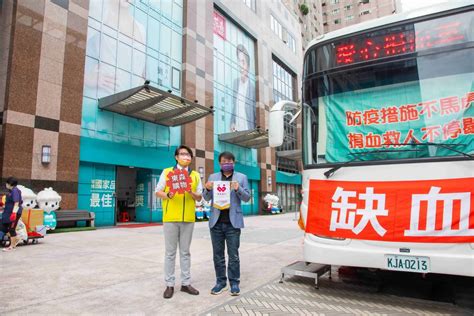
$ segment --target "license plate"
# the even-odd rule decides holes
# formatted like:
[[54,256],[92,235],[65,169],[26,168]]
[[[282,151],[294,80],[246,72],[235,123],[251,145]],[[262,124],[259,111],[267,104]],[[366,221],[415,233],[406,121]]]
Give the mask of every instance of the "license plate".
[[430,262],[428,257],[403,256],[401,255],[385,255],[386,264],[386,268],[389,270],[403,271],[414,272],[420,272],[425,273],[430,272]]

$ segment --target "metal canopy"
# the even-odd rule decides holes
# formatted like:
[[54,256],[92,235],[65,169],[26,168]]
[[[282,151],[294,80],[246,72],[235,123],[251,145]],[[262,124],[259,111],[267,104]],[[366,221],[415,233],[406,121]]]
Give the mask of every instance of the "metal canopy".
[[144,85],[121,92],[99,99],[99,108],[105,110],[117,113],[158,124],[169,126],[176,126],[185,124],[199,119],[213,113],[213,109],[203,106],[167,92],[151,86],[146,82]]
[[253,130],[241,131],[219,134],[217,138],[221,141],[249,148],[259,148],[268,147],[269,145],[268,131],[265,131],[257,127],[257,128]]
[[287,150],[285,151],[277,151],[276,154],[277,157],[284,158],[297,161],[302,159],[302,151],[300,150]]

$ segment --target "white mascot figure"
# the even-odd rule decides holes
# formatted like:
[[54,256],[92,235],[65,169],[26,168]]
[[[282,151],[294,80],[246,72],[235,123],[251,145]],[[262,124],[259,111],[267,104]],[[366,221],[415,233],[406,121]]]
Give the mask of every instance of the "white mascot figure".
[[[22,201],[22,205],[23,211],[25,211],[34,208],[36,205],[36,194],[30,189],[21,185],[18,185],[17,188],[21,191]],[[17,237],[18,235],[23,241],[27,242],[28,238],[28,234],[27,231],[26,226],[21,219],[20,219],[16,228]]]
[[281,211],[281,209],[279,207],[279,199],[276,195],[268,194],[264,197],[264,201],[268,203],[268,206],[269,210],[271,213],[272,214],[280,213]]
[[202,204],[203,199],[199,201],[196,201],[196,205],[195,214],[197,220],[202,220],[204,216],[203,209],[203,202]]
[[56,227],[56,214],[54,211],[58,210],[62,198],[58,193],[51,188],[46,188],[37,194],[37,201],[38,205],[44,212],[44,225],[50,229],[54,230]]
[[203,216],[205,219],[209,219],[210,218],[211,206],[211,202],[206,200],[202,199],[203,205]]
[[21,192],[22,199],[23,201],[22,206],[24,211],[25,210],[35,208],[37,204],[37,199],[36,201],[37,196],[32,190],[21,185],[16,186]]

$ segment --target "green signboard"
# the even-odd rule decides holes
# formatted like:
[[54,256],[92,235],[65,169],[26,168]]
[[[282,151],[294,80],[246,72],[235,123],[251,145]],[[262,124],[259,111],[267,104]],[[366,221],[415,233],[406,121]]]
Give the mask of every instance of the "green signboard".
[[474,151],[474,94],[472,74],[468,73],[400,84],[330,95],[323,98],[326,109],[327,131],[326,156],[327,162],[340,162],[352,160],[365,160],[382,159],[392,159],[459,155],[454,151],[444,147],[414,146],[420,143],[434,143],[446,145],[467,153]]

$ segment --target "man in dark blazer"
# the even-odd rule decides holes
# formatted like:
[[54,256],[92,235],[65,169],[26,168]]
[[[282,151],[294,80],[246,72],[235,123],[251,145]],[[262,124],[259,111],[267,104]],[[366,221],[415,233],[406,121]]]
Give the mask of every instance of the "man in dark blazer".
[[209,223],[211,237],[213,249],[213,258],[216,275],[216,285],[211,289],[211,294],[218,295],[227,289],[227,281],[225,259],[225,246],[227,243],[228,261],[228,277],[231,289],[231,295],[235,296],[240,294],[240,265],[239,252],[241,228],[244,228],[244,223],[241,202],[248,202],[251,196],[249,188],[247,176],[234,170],[235,156],[229,152],[224,152],[219,155],[219,163],[221,167],[221,171],[210,175],[203,191],[203,198],[207,201],[213,201],[213,183],[216,181],[229,181],[231,190],[230,197],[230,208],[220,210],[214,207],[214,203],[211,203],[211,212]]

